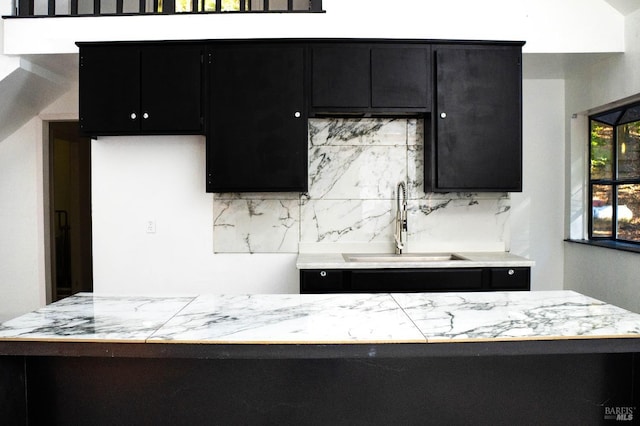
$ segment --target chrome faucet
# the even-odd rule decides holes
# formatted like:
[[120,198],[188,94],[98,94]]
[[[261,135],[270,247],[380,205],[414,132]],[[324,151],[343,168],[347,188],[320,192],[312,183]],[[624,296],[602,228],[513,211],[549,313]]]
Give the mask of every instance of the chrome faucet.
[[[407,199],[406,186],[404,180],[397,185],[396,196],[397,205],[395,225],[395,254],[402,254],[406,244],[407,224]],[[401,192],[402,194],[402,203],[401,200]]]

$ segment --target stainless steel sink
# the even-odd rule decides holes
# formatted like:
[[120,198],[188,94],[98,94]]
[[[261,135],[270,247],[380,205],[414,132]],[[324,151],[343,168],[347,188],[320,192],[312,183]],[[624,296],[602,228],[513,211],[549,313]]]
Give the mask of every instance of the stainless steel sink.
[[343,258],[349,262],[396,262],[400,263],[405,262],[435,262],[454,261],[469,260],[461,256],[455,254],[439,253],[428,253],[422,254],[418,253],[396,254],[348,254],[344,253]]

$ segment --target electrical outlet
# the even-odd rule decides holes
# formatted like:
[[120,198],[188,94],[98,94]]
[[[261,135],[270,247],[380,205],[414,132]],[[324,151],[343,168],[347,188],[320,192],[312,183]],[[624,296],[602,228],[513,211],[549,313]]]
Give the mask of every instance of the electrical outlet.
[[147,220],[146,223],[146,233],[155,233],[156,231],[156,224],[155,220]]

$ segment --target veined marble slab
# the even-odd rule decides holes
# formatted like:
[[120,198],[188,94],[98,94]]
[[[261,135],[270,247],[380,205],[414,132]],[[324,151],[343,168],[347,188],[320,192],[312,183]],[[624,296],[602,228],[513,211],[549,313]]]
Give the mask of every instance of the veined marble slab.
[[640,338],[640,315],[571,291],[532,292],[361,294],[206,295],[195,297],[145,297],[76,295],[0,325],[0,341],[169,343],[224,344],[327,344],[442,343],[455,342],[622,338]]
[[478,198],[470,194],[464,198],[435,199],[415,201],[411,199],[408,204],[408,231],[407,242],[410,250],[419,251],[431,251],[441,249],[447,250],[451,247],[458,247],[458,251],[464,247],[496,247],[504,250],[509,239],[508,230],[510,203],[509,198],[487,199]]
[[96,296],[86,293],[72,296],[38,310],[0,324],[0,339],[4,340],[71,341],[145,342],[151,334],[194,299],[193,297],[168,297]]
[[407,151],[406,146],[321,146],[312,148],[309,153],[309,196],[313,199],[340,200],[395,199],[395,189],[398,182],[406,180],[407,172]]
[[395,203],[390,200],[306,200],[301,207],[301,220],[306,225],[301,228],[300,241],[304,243],[343,242],[366,242],[393,241],[393,207]]
[[148,342],[250,343],[307,343],[387,343],[411,342],[426,343],[423,336],[389,294],[334,294],[330,295],[317,295],[201,296],[172,319],[150,338]]
[[214,251],[228,253],[294,253],[298,252],[300,213],[299,200],[239,199],[233,200],[214,200]]
[[415,140],[417,132],[421,130],[423,126],[417,127],[416,119],[370,118],[332,118],[328,119],[309,119],[309,146],[329,146],[362,145],[370,146],[383,145],[407,145],[408,123],[414,123],[411,129],[411,134]]
[[618,337],[640,337],[640,315],[571,291],[536,291],[532,292],[458,293],[432,294],[394,294],[393,297],[411,318],[430,343],[440,342],[522,340],[535,340]]

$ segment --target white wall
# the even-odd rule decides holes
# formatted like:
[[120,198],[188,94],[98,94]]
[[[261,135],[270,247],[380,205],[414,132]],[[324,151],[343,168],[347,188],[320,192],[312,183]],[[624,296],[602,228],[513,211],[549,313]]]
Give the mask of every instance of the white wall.
[[4,140],[0,141],[0,265],[0,322],[38,307],[45,303],[44,257],[44,226],[42,166],[42,129],[40,120],[35,118]]
[[563,287],[563,248],[562,244],[564,229],[564,119],[564,81],[555,79],[525,80],[523,86],[523,193],[511,193],[511,252],[533,259],[537,264],[532,270],[532,290],[557,290]]
[[606,248],[589,246],[575,243],[565,243],[565,272],[566,288],[571,289],[635,312],[640,312],[640,279],[638,275],[640,268],[640,254],[620,251]]
[[[568,146],[567,150],[570,154],[567,158],[566,165],[570,178],[567,187],[567,198],[574,201],[568,204],[570,221],[567,228],[567,234],[574,238],[584,237],[584,221],[580,220],[585,204],[584,195],[581,191],[587,171],[586,147],[588,134],[586,130],[588,110],[605,106],[610,103],[631,97],[638,97],[640,90],[640,10],[626,17],[625,43],[626,47],[626,54],[609,58],[586,69],[577,70],[567,79],[566,96],[567,101],[566,122],[570,124],[571,134],[567,135]],[[593,247],[589,247],[572,243],[565,243],[565,287],[581,292],[620,306],[640,312],[640,280],[637,275],[640,270],[640,255]],[[568,117],[575,113],[579,116],[572,120]]]
[[[3,54],[4,38],[4,23],[6,20],[0,18],[0,79],[2,79],[9,74],[19,67],[19,58],[15,57],[10,57]],[[11,1],[4,1],[0,0],[0,16],[10,15],[12,13],[11,6]]]
[[[294,293],[298,291],[297,271],[295,267],[296,254],[213,254],[213,195],[205,192],[205,151],[204,136],[181,137],[161,137],[107,137],[92,141],[92,172],[94,248],[94,291],[99,293],[180,294],[219,293]],[[146,224],[150,219],[156,223],[156,233],[146,233]]]

